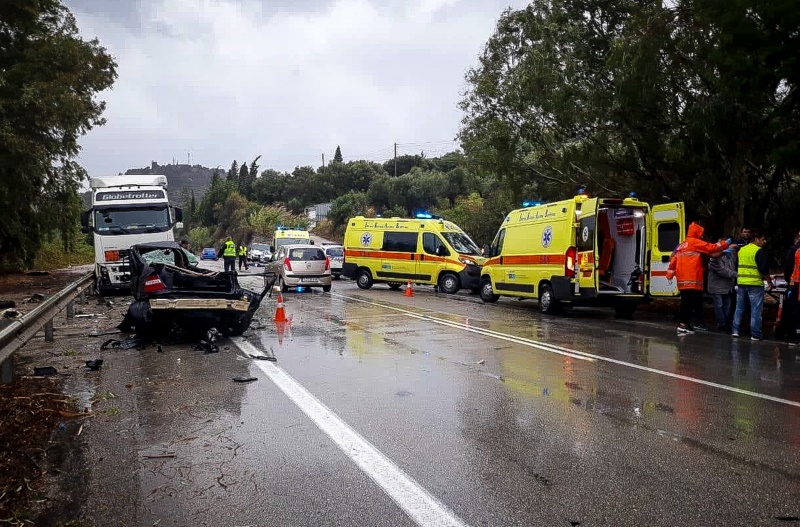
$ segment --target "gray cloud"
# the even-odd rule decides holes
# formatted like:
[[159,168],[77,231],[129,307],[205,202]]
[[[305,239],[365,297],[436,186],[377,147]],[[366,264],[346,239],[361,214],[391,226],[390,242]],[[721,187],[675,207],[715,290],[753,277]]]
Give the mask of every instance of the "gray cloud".
[[432,155],[451,149],[461,116],[457,106],[466,69],[476,64],[478,55],[508,0],[396,0],[392,2],[353,0],[263,2],[222,0],[155,0],[141,3],[80,0],[67,0],[85,37],[97,37],[118,60],[120,76],[113,90],[101,96],[108,101],[107,124],[84,137],[81,161],[92,175],[114,173],[155,160],[163,163],[191,152],[192,161],[214,167],[262,155],[261,166],[289,170],[299,165],[318,165],[323,150],[329,157],[340,144],[346,159],[365,157],[379,160],[391,158],[393,142],[401,143],[400,153],[425,151]]

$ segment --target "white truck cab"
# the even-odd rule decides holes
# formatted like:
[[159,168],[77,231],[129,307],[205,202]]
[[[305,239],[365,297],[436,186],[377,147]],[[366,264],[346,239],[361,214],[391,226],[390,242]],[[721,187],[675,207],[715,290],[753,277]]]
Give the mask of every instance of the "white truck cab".
[[136,244],[160,241],[174,241],[173,227],[182,227],[182,209],[169,206],[166,175],[122,175],[108,177],[92,178],[90,182],[92,193],[92,208],[82,214],[83,232],[92,233],[95,252],[95,275],[97,291],[103,294],[118,292],[128,293],[131,285],[129,248]]

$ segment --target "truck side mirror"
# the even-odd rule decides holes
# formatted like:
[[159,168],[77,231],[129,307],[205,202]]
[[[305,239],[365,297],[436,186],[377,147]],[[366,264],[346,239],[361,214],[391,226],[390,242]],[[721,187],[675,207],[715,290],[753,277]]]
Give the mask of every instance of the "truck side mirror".
[[436,249],[436,255],[439,256],[447,256],[447,250],[443,245],[439,245]]
[[[92,211],[82,211],[80,217],[81,221],[81,225],[85,228],[89,227],[89,222],[90,212]],[[84,231],[82,232],[86,232],[88,231]]]
[[487,257],[492,256],[491,253],[491,248],[488,244],[484,244],[482,248],[482,250],[483,256]]
[[275,250],[274,246],[270,245],[269,248],[270,252],[274,254]]
[[[183,219],[182,214],[182,208],[176,207],[174,209],[175,221],[178,222],[182,222]],[[181,227],[178,228],[182,228],[182,225]]]

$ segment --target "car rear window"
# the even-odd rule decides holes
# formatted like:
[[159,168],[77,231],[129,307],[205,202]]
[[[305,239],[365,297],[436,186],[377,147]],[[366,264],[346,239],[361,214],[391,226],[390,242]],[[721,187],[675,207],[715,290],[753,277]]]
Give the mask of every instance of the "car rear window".
[[324,260],[326,258],[324,253],[321,249],[315,248],[298,248],[289,250],[289,259],[295,261]]
[[330,248],[326,249],[326,252],[329,256],[334,257],[341,257],[344,255],[343,248],[341,247],[337,247],[333,248]]

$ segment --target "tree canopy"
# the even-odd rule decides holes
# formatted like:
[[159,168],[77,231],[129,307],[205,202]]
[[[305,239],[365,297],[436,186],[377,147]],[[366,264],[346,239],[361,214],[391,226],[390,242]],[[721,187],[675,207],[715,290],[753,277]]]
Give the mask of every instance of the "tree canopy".
[[74,17],[58,0],[4,0],[0,5],[0,202],[4,208],[0,231],[0,264],[17,266],[31,262],[43,239],[55,231],[66,241],[77,226],[76,218],[81,205],[78,190],[87,173],[74,161],[80,149],[78,138],[94,127],[104,124],[103,113],[105,105],[95,94],[111,87],[116,77],[116,63],[97,40],[85,41],[80,37]]
[[506,181],[521,196],[524,188],[545,200],[571,196],[578,184],[586,184],[597,193],[623,195],[635,190],[649,202],[686,201],[691,214],[711,217],[727,229],[745,223],[764,224],[797,205],[800,111],[800,36],[800,12],[793,1],[717,0],[622,0],[610,3],[599,0],[535,0],[525,9],[504,11],[476,66],[466,74],[469,87],[460,105],[465,112],[460,138],[471,164]]

